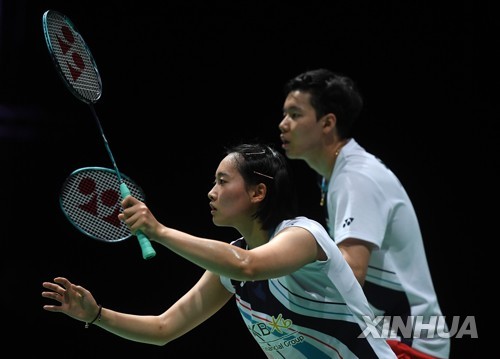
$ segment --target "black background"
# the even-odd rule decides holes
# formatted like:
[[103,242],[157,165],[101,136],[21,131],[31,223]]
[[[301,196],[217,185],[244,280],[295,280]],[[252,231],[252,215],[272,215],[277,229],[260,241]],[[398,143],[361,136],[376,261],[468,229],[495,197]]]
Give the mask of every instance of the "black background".
[[[322,1],[292,2],[183,1],[165,4],[149,1],[0,1],[0,164],[1,178],[2,326],[4,330],[2,349],[10,353],[99,358],[109,354],[160,358],[207,354],[225,358],[240,356],[264,356],[244,327],[233,302],[207,322],[163,348],[126,341],[95,327],[85,330],[83,324],[62,315],[43,312],[42,282],[61,275],[88,288],[105,307],[140,314],[160,314],[196,282],[203,270],[156,245],[157,256],[145,262],[135,239],[107,245],[79,234],[65,218],[58,204],[59,189],[67,176],[78,167],[111,165],[89,107],[72,96],[58,76],[48,55],[42,28],[42,14],[50,8],[66,14],[75,24],[92,51],[103,81],[103,94],[95,107],[120,170],[134,179],[145,190],[149,207],[162,223],[198,235],[228,241],[237,237],[235,230],[213,226],[206,196],[225,145],[255,139],[280,145],[278,127],[284,95],[281,88],[287,79],[310,68],[325,67],[354,77],[365,97],[366,107],[355,136],[361,145],[381,158],[397,174],[411,196],[421,223],[429,263],[443,312],[448,318],[474,316],[477,324],[481,276],[479,262],[485,260],[479,241],[485,238],[490,224],[483,202],[491,192],[494,165],[487,157],[493,150],[493,132],[487,129],[493,122],[486,109],[492,97],[479,82],[487,74],[488,52],[479,47],[477,37],[490,23],[492,10],[474,8],[464,1],[450,5],[427,1],[337,2]],[[315,175],[302,161],[292,161],[304,214],[322,221]],[[452,358],[466,358],[479,351],[479,339],[452,339]]]

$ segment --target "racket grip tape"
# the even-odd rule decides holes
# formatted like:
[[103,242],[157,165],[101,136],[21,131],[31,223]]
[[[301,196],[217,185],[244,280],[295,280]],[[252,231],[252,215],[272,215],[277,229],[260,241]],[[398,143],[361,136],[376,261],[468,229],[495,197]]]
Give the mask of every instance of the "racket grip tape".
[[[157,254],[156,253],[149,240],[141,231],[137,231],[136,236],[139,242],[142,251],[142,255],[144,259],[149,259],[155,256]],[[121,183],[120,185],[120,189],[122,197],[123,198],[128,197],[126,196],[130,195],[130,191],[125,183]]]

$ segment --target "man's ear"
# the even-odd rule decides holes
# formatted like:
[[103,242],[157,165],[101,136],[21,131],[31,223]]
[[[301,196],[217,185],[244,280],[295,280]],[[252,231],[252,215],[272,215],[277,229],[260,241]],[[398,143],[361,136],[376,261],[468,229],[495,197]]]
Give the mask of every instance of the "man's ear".
[[324,115],[321,120],[323,124],[323,129],[325,129],[329,131],[332,131],[336,126],[336,118],[335,114],[331,113],[327,113],[329,114]]

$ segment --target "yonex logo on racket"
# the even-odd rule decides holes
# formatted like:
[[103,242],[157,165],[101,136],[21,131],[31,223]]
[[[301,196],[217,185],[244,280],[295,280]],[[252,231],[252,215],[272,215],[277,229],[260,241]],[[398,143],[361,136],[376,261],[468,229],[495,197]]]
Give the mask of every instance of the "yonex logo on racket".
[[[63,55],[67,56],[68,51],[70,51],[75,43],[75,37],[73,33],[69,27],[63,24],[60,29],[62,37],[56,34],[57,42],[61,50]],[[80,76],[85,68],[85,63],[81,55],[77,51],[72,51],[70,54],[72,61],[77,67],[73,67],[67,60],[66,62],[73,81],[77,81]]]
[[100,98],[102,90],[102,85],[98,71],[91,53],[82,37],[73,24],[66,16],[55,11],[46,11],[43,17],[44,33],[48,48],[50,54],[62,79],[73,94],[82,101],[88,103],[94,103]]
[[[121,222],[119,221],[118,216],[120,209],[119,204],[120,194],[115,189],[104,189],[99,193],[95,180],[89,177],[82,177],[78,184],[78,189],[79,193],[85,196],[90,196],[90,200],[84,203],[77,205],[80,209],[117,227],[121,227]],[[98,213],[103,211],[101,205],[108,208],[115,208],[111,213],[101,217]]]

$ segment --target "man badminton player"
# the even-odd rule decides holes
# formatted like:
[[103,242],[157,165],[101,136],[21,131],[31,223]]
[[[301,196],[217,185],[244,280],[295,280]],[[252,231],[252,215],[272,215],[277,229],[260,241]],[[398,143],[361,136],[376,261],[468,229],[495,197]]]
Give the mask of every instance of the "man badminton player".
[[361,95],[352,79],[325,69],[318,69],[305,72],[291,79],[285,86],[284,116],[279,125],[284,150],[289,159],[302,159],[321,176],[321,196],[320,203],[326,210],[326,222],[330,235],[338,245],[359,280],[376,315],[389,316],[407,325],[409,318],[423,318],[422,323],[436,323],[434,334],[428,337],[423,330],[420,335],[404,335],[400,329],[390,335],[389,342],[396,352],[405,358],[429,359],[434,358],[448,358],[450,349],[450,338],[436,334],[448,332],[437,298],[427,261],[418,220],[410,199],[398,179],[378,158],[367,152],[351,136],[353,124],[362,111],[363,101]]

